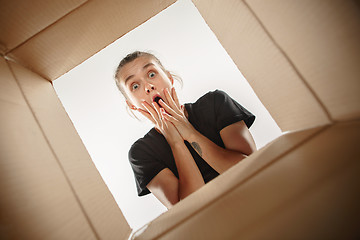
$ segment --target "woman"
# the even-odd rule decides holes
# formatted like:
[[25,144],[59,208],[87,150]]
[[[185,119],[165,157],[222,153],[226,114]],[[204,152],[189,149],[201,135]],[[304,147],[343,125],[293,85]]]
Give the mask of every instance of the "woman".
[[248,129],[255,120],[255,116],[248,111],[222,91],[217,90],[207,93],[194,103],[180,104],[174,88],[174,78],[163,66],[155,56],[149,53],[137,51],[128,55],[120,62],[115,75],[117,86],[124,96],[128,105],[132,110],[140,113],[150,120],[155,126],[145,136],[134,143],[129,152],[129,160],[134,172],[139,197],[152,192],[160,202],[169,209],[175,204],[186,197],[217,176],[251,154],[256,148],[254,141]]

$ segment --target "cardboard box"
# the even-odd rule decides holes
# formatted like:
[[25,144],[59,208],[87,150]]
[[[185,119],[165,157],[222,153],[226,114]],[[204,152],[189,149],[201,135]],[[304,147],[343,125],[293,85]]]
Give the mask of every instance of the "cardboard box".
[[1,98],[0,185],[1,189],[0,208],[0,238],[16,239],[126,239],[130,237],[137,239],[300,239],[355,238],[360,236],[360,185],[360,152],[358,144],[360,140],[360,44],[360,21],[358,1],[291,1],[281,0],[273,1],[245,0],[213,1],[193,0],[195,5],[282,130],[289,131],[212,181],[140,230],[133,233],[94,165],[53,89],[51,81],[68,71],[126,33],[173,3],[175,1],[160,1],[70,0],[65,2],[37,0],[25,8],[27,1],[2,3],[0,19],[0,88]]

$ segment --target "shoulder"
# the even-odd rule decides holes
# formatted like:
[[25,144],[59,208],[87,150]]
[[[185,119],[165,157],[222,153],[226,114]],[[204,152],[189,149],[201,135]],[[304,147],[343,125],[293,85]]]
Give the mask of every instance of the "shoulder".
[[216,103],[213,101],[217,101],[223,99],[227,97],[229,97],[224,91],[217,89],[216,90],[210,91],[206,93],[199,98],[198,99],[194,104],[197,105],[201,105],[205,103],[208,105],[210,103]]
[[203,99],[212,98],[224,96],[227,96],[226,92],[225,92],[222,90],[217,89],[215,90],[209,91],[199,98],[199,100]]
[[213,115],[216,115],[216,112],[226,100],[227,99],[231,99],[224,91],[217,89],[215,89],[217,90],[209,91],[200,97],[193,103],[188,103],[186,104],[187,108],[188,111],[192,112],[193,116],[194,115],[200,116],[204,114],[209,117],[209,114],[213,113]]
[[232,99],[226,92],[222,90],[217,89],[211,92],[211,94],[212,94],[215,101],[221,101],[228,100]]
[[197,100],[194,104],[196,107],[201,108],[213,109],[216,111],[225,103],[232,100],[232,99],[226,92],[222,90],[216,89],[217,90],[210,91],[206,93]]

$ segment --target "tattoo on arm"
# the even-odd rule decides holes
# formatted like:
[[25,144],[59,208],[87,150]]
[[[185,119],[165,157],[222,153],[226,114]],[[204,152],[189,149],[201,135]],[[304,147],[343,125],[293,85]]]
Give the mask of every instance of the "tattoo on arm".
[[202,151],[199,144],[196,142],[192,142],[191,145],[197,152],[202,158]]

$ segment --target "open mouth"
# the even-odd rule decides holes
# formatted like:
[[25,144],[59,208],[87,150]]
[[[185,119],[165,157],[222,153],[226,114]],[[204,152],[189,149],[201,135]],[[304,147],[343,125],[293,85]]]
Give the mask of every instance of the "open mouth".
[[160,107],[161,107],[159,101],[161,100],[159,99],[163,99],[158,95],[157,95],[153,98],[153,102],[156,102],[159,106]]

